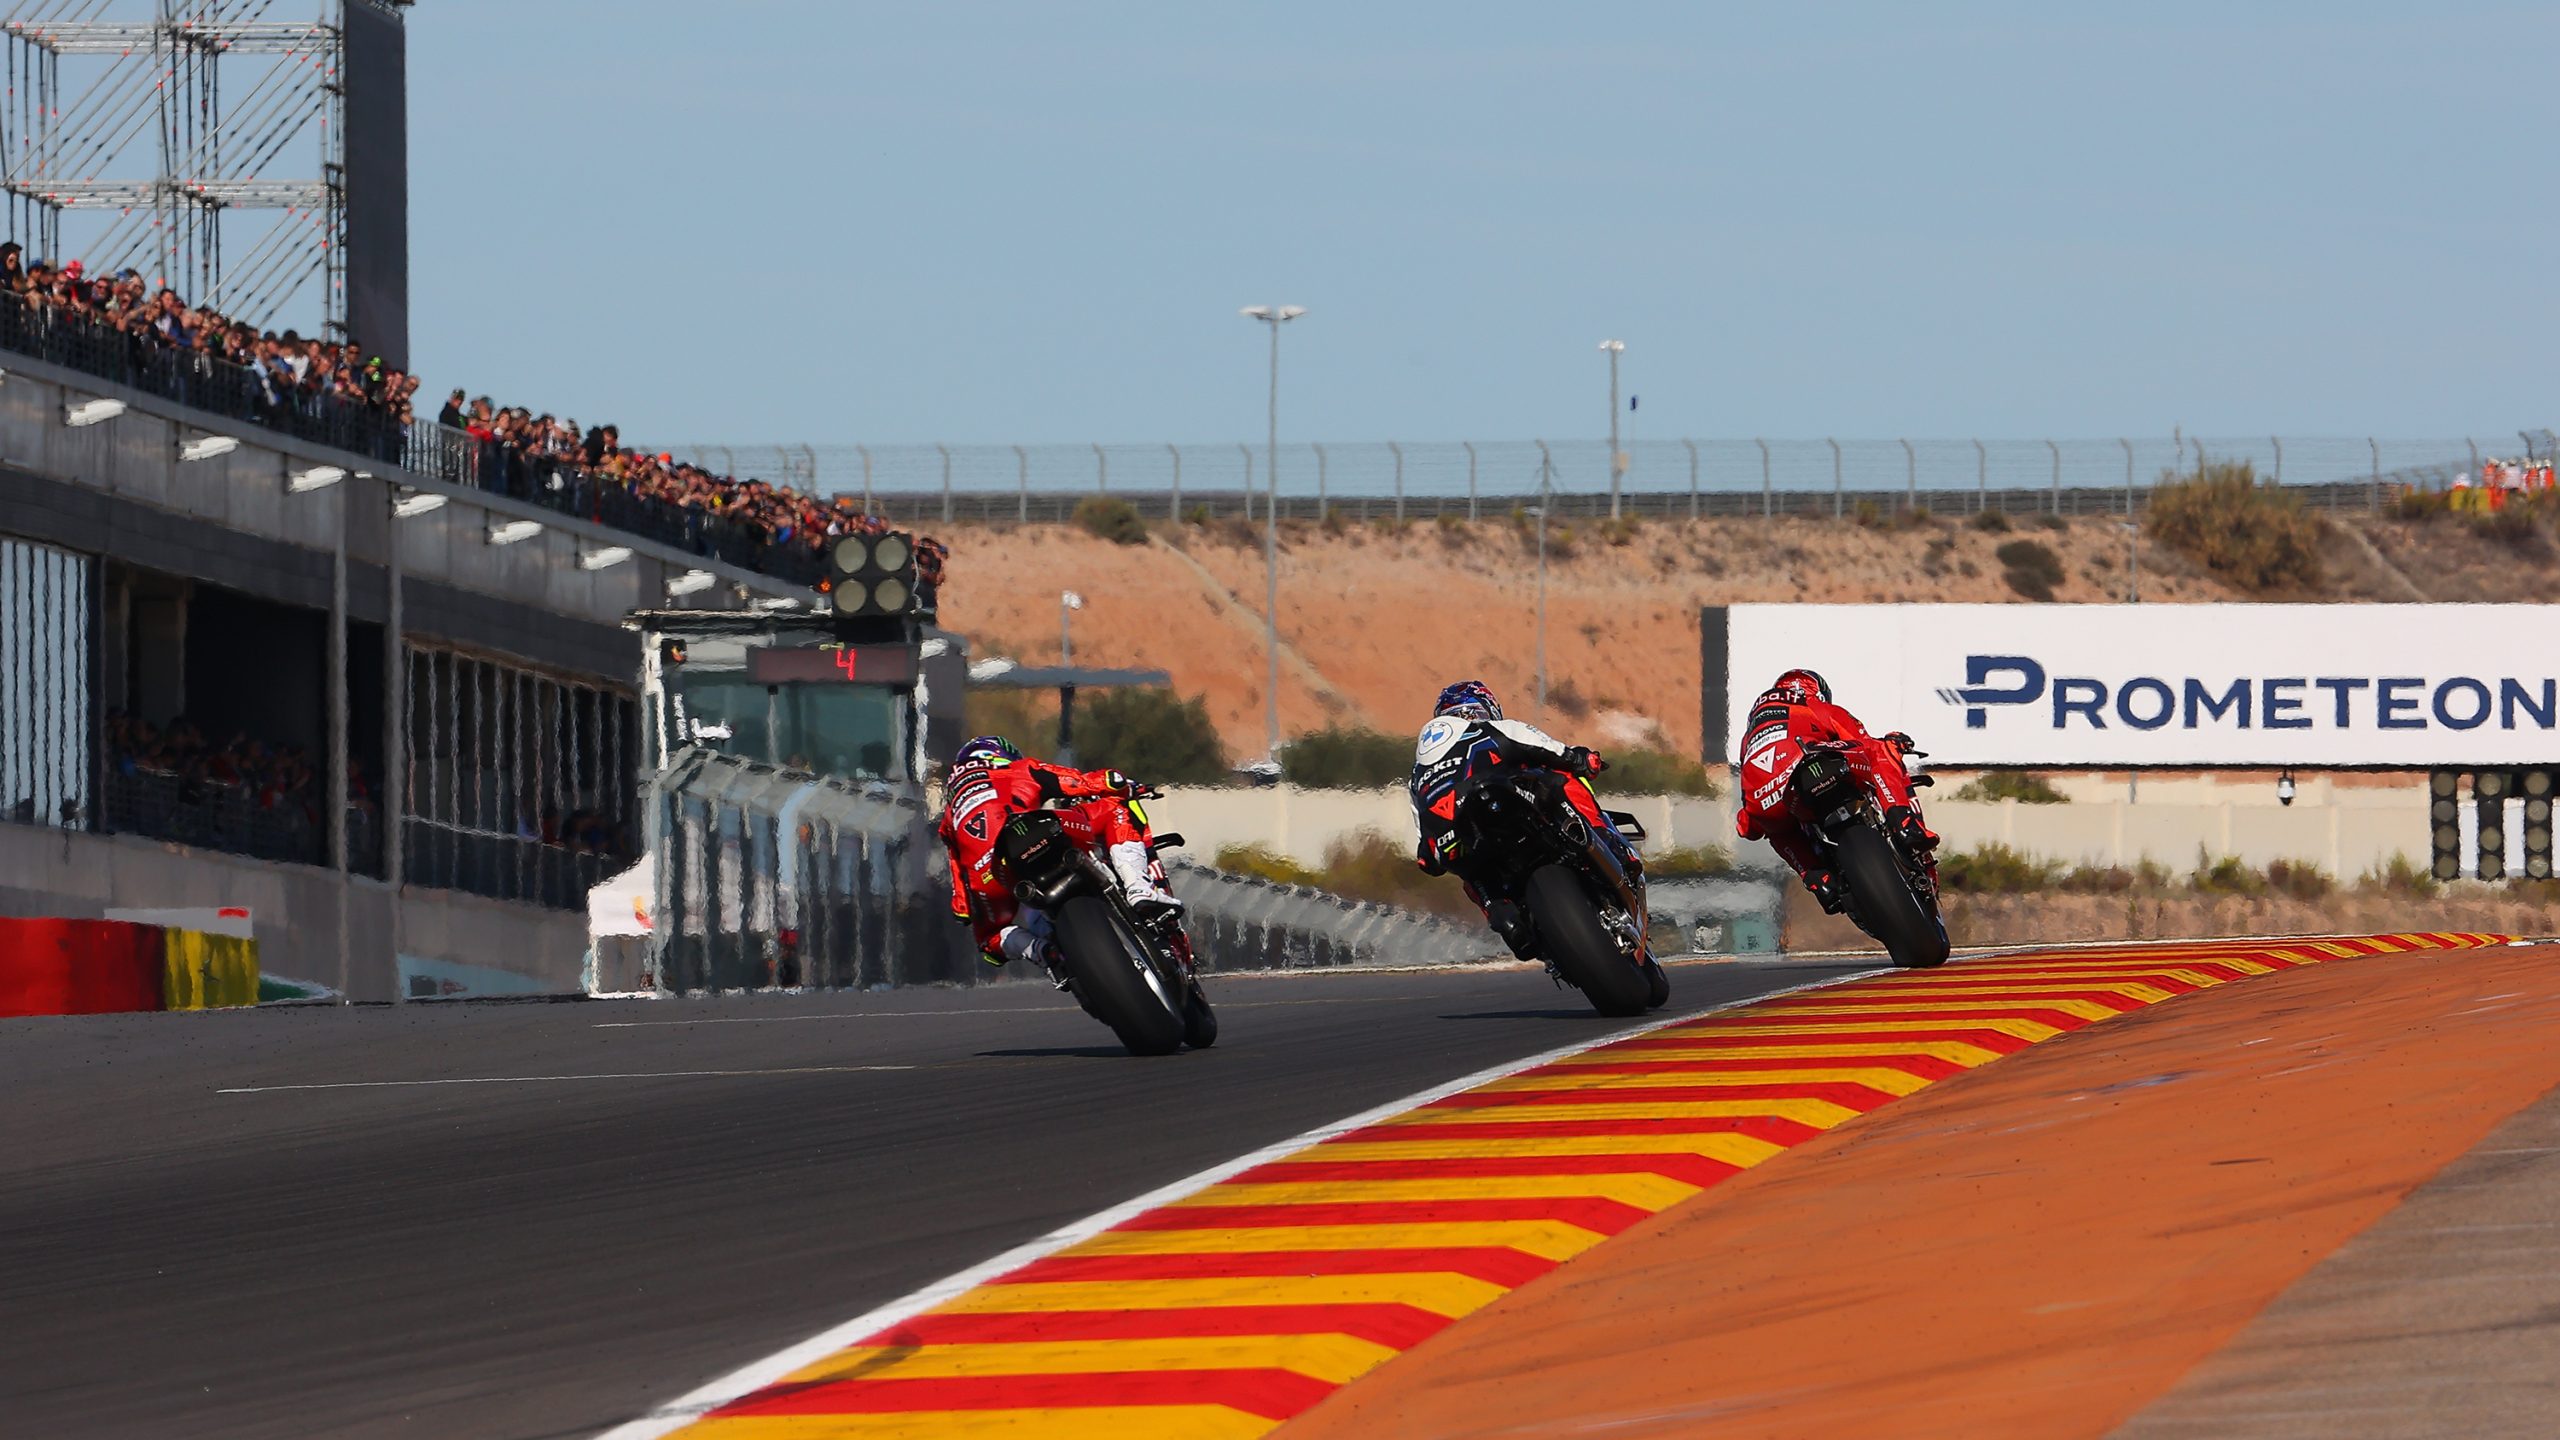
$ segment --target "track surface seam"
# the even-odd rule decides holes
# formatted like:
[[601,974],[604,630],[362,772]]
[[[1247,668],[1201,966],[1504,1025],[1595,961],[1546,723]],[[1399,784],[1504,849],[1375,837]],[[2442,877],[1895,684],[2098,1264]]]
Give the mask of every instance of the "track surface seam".
[[1261,1436],[1421,1340],[1633,1225],[1803,1141],[1920,1088],[2046,1040],[2182,994],[2326,960],[2497,944],[2504,937],[2430,932],[2358,938],[2188,943],[2028,952],[1805,989],[1659,1025],[1372,1113],[1308,1143],[1110,1215],[1108,1228],[959,1288],[743,1393],[674,1406],[615,1435],[680,1434],[692,1440],[1009,1436],[1215,1439]]

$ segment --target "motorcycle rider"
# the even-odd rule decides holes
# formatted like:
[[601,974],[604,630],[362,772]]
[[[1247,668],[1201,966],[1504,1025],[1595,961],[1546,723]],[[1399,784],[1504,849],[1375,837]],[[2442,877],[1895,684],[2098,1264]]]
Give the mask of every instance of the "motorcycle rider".
[[1846,902],[1845,884],[1836,872],[1822,866],[1787,806],[1787,783],[1806,748],[1827,743],[1843,746],[1855,773],[1871,782],[1884,803],[1886,825],[1913,853],[1925,855],[1937,847],[1940,838],[1923,823],[1913,792],[1930,779],[1909,776],[1902,757],[1921,754],[1908,735],[1898,731],[1872,736],[1852,713],[1834,703],[1828,681],[1808,668],[1787,669],[1753,702],[1746,725],[1738,768],[1740,799],[1735,828],[1742,839],[1766,839],[1803,881],[1828,913],[1840,913]]
[[1515,760],[1543,765],[1569,776],[1564,792],[1572,805],[1632,876],[1641,876],[1643,863],[1632,846],[1604,816],[1587,779],[1608,767],[1591,748],[1563,743],[1532,725],[1505,719],[1493,691],[1481,680],[1466,680],[1446,686],[1436,699],[1433,716],[1420,733],[1408,788],[1418,832],[1416,864],[1428,874],[1456,873],[1470,898],[1519,959],[1534,959],[1536,938],[1514,895],[1504,892],[1500,876],[1472,871],[1455,835],[1456,792],[1478,742],[1491,740]]
[[992,965],[1018,959],[1042,961],[1051,938],[1048,917],[1035,908],[1019,906],[995,864],[995,845],[1006,819],[1055,799],[1081,802],[1056,810],[1064,832],[1080,845],[1100,845],[1132,904],[1142,910],[1179,911],[1183,905],[1155,881],[1147,834],[1129,803],[1140,787],[1116,771],[1083,771],[1025,758],[1015,746],[1000,736],[979,736],[959,746],[945,779],[945,802],[936,831],[950,855],[953,918],[970,924],[983,957]]

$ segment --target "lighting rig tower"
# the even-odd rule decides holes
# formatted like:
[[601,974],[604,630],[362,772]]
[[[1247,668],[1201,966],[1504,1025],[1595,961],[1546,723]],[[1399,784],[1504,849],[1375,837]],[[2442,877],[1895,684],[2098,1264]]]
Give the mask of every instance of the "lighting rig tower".
[[[401,0],[21,0],[0,17],[7,89],[0,105],[0,192],[5,192],[8,236],[26,246],[29,260],[81,260],[91,276],[136,268],[148,283],[260,328],[300,328],[344,339],[350,329],[350,40],[366,56],[356,75],[389,77],[372,95],[393,107],[361,119],[359,144],[393,166],[368,197],[398,198],[370,219],[396,223],[397,322],[368,325],[357,303],[357,339],[405,361],[405,107]],[[274,214],[261,234],[228,222],[242,210]],[[275,18],[281,6],[311,7],[308,18]]]

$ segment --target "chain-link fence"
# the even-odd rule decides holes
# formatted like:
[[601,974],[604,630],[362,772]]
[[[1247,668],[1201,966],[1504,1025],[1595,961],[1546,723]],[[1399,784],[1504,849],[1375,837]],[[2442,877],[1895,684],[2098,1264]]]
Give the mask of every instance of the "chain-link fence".
[[[2263,479],[2304,490],[2311,503],[2340,509],[2377,507],[2399,487],[2441,488],[2489,458],[2554,452],[2553,431],[2537,429],[2496,436],[2423,439],[2343,437],[2138,437],[2086,439],[1671,439],[1628,441],[1617,489],[1624,507],[1642,515],[1846,515],[1863,500],[1884,509],[1916,506],[1943,513],[1986,509],[2098,514],[2140,509],[2163,473],[2191,472],[2204,462],[2248,462]],[[1128,499],[1150,518],[1256,513],[1271,490],[1268,459],[1259,444],[1155,444],[1088,445],[692,446],[695,461],[746,474],[769,455],[773,468],[819,490],[864,497],[867,508],[900,521],[1055,521],[1096,493]],[[1335,509],[1359,518],[1499,515],[1549,496],[1560,514],[1608,513],[1612,484],[1608,445],[1602,441],[1288,443],[1278,449],[1278,501],[1283,517],[1313,519]]]

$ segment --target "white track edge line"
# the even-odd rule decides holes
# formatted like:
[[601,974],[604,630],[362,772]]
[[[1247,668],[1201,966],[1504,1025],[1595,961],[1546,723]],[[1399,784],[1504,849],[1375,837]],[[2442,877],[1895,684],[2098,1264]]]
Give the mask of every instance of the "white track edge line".
[[602,1432],[596,1440],[658,1440],[719,1407],[769,1385],[870,1334],[889,1328],[997,1277],[1100,1234],[1126,1220],[1286,1155],[1442,1098],[1561,1059],[1671,1025],[1791,994],[1892,972],[1891,966],[1833,976],[1738,998],[1491,1066],[1273,1143],[1125,1201],[994,1256],[711,1381],[645,1415]]

